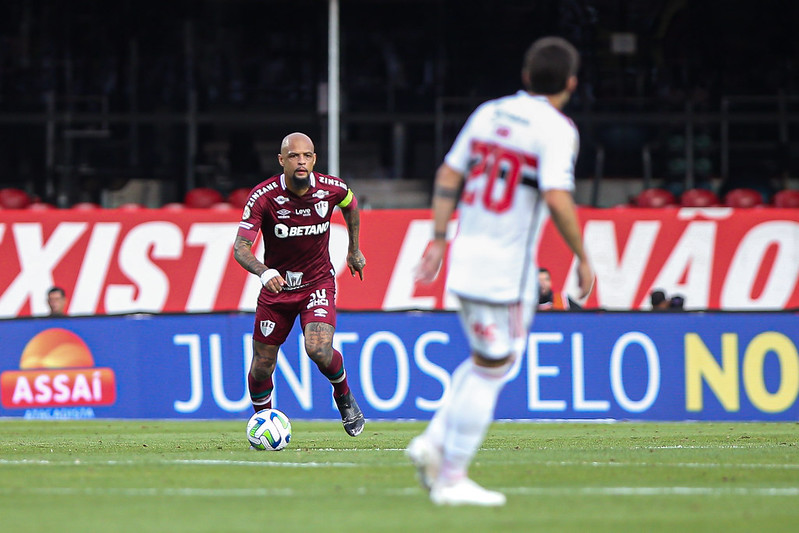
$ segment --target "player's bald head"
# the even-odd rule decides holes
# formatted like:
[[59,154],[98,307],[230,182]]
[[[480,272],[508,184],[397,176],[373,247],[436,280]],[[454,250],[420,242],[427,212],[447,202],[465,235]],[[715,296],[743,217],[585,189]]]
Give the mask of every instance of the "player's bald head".
[[[281,154],[286,155],[290,150],[295,151],[308,151],[309,146],[311,153],[315,151],[313,143],[310,137],[303,133],[299,132],[294,132],[285,136],[281,144]],[[296,149],[301,146],[302,150]]]

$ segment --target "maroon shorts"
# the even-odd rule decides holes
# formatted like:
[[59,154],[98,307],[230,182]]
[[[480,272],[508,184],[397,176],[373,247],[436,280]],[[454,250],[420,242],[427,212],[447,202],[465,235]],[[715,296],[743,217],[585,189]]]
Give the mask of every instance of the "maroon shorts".
[[286,339],[291,330],[298,315],[302,329],[310,322],[321,322],[336,326],[336,311],[335,307],[336,291],[335,278],[329,277],[302,288],[293,290],[284,290],[279,293],[272,293],[263,288],[260,293],[256,309],[253,340],[270,345],[281,345]]

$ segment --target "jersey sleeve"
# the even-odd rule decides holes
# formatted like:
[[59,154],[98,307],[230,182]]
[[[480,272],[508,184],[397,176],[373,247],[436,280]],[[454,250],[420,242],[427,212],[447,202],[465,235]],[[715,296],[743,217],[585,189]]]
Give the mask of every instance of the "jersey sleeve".
[[241,237],[249,241],[254,242],[260,229],[263,216],[263,210],[264,202],[261,200],[265,197],[262,196],[254,202],[251,202],[255,188],[249,196],[242,213],[242,218],[238,225],[237,236]]
[[575,127],[570,122],[566,122],[554,132],[549,143],[545,143],[539,153],[539,187],[542,191],[552,189],[568,190],[573,192],[575,188],[574,177],[574,169],[579,146],[579,135]]
[[478,124],[485,109],[488,103],[484,103],[472,113],[460,131],[444,160],[447,165],[460,173],[464,174],[468,171],[471,149],[471,142],[474,137],[474,133],[479,130]]
[[335,205],[344,210],[349,210],[357,208],[357,200],[352,190],[348,188],[346,193],[343,199]]

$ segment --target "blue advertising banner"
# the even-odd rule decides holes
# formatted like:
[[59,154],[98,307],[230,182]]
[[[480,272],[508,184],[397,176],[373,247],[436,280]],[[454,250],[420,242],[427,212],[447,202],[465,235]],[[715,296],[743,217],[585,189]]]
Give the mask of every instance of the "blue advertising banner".
[[[759,420],[799,420],[799,322],[795,313],[538,313],[525,356],[518,361],[498,402],[497,419]],[[245,376],[252,356],[251,337],[253,314],[234,314],[106,316],[51,319],[0,320],[0,416],[36,418],[246,418],[251,412]],[[340,313],[334,346],[344,354],[349,383],[368,419],[429,419],[449,386],[452,371],[467,355],[468,347],[456,314],[444,312],[370,313]],[[275,381],[274,405],[296,419],[335,419],[339,416],[331,397],[331,387],[304,352],[297,325],[281,350]]]

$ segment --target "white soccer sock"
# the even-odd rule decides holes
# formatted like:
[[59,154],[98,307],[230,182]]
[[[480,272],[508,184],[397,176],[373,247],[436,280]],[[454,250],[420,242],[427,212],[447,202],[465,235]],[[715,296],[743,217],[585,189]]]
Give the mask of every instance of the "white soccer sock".
[[459,387],[469,369],[473,364],[470,359],[466,359],[457,367],[453,373],[449,388],[441,404],[435,413],[424,432],[428,440],[437,447],[443,449],[445,436],[446,432],[448,413],[454,391]]
[[471,462],[484,439],[489,426],[492,422],[498,397],[505,383],[504,377],[509,367],[508,365],[495,368],[477,367],[470,360],[461,380],[453,381],[453,388],[446,415],[446,435],[444,439],[444,455],[439,478],[445,481],[453,481],[465,476]]

